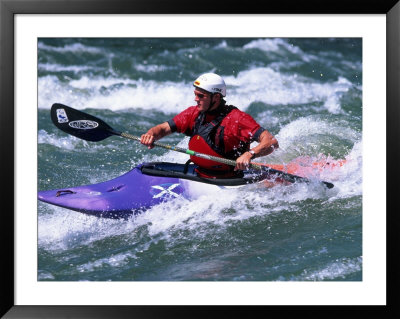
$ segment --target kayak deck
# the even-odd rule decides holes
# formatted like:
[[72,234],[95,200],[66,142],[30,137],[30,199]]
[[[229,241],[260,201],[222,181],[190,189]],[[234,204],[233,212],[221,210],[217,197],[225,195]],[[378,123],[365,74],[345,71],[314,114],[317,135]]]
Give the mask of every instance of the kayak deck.
[[270,177],[268,172],[252,171],[254,170],[244,171],[244,177],[222,178],[206,178],[197,176],[195,169],[197,166],[193,164],[188,165],[175,163],[163,162],[154,162],[152,163],[147,163],[143,164],[140,168],[142,173],[146,175],[152,176],[165,177],[171,177],[199,182],[209,184],[221,186],[237,186],[244,185],[257,182],[265,179]]

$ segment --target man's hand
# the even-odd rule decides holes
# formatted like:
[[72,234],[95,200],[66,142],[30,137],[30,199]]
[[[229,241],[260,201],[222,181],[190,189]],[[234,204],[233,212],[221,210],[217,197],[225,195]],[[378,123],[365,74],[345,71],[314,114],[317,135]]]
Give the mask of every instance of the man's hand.
[[154,144],[153,144],[155,140],[154,136],[150,134],[148,132],[142,135],[141,136],[140,142],[144,145],[145,145],[150,149],[154,148]]
[[236,166],[234,170],[236,171],[239,170],[244,170],[249,169],[250,163],[252,156],[252,154],[248,152],[243,153],[240,157],[236,159]]
[[154,147],[153,143],[157,140],[161,139],[163,137],[172,133],[171,129],[168,123],[169,122],[164,122],[148,130],[145,134],[141,135],[141,139],[140,142],[145,145],[149,147],[147,148],[150,149],[154,148]]

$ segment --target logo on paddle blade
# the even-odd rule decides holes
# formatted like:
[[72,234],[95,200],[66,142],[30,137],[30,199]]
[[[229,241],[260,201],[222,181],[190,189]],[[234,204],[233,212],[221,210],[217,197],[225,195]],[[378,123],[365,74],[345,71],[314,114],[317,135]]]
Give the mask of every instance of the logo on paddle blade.
[[86,130],[91,129],[97,128],[99,124],[97,122],[89,120],[78,120],[76,121],[71,121],[68,125],[73,128],[78,129]]
[[57,109],[56,112],[58,123],[65,123],[69,121],[65,111],[64,109]]
[[[180,186],[180,184],[178,183],[173,184],[169,183],[165,183],[167,184],[164,184],[152,186],[152,189],[150,190],[150,194],[153,195],[153,198],[164,198],[179,197],[179,194],[173,191],[176,187]],[[157,192],[156,194],[156,190],[159,190],[158,194]]]

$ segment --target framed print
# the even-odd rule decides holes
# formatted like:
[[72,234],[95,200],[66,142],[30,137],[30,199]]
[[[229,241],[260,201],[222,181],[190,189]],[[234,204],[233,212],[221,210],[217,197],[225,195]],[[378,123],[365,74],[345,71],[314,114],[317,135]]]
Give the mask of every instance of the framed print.
[[[328,306],[340,314],[370,311],[371,304],[383,317],[396,311],[393,294],[393,249],[394,237],[393,164],[398,159],[396,146],[399,96],[399,2],[391,1],[384,3],[350,1],[346,9],[331,1],[319,5],[290,1],[277,4],[216,7],[214,3],[197,5],[172,1],[167,3],[152,1],[1,1],[1,107],[3,199],[2,314],[6,317],[117,317],[182,315],[253,311],[254,306],[275,306],[261,310],[304,314],[312,310],[305,306]],[[251,132],[228,152],[235,125]],[[165,138],[148,149],[138,142],[144,133]],[[255,170],[237,171],[232,169],[247,152]],[[227,114],[203,111],[207,105],[210,110],[216,105],[230,108]],[[208,117],[221,130],[200,129]],[[200,113],[193,118],[193,128],[182,119],[196,109]],[[202,156],[213,160],[212,164],[195,160]],[[224,126],[237,113],[242,117]],[[268,133],[270,146],[261,139]],[[203,136],[207,145],[195,141]],[[220,177],[221,170],[233,175]],[[218,81],[210,87],[207,79]],[[263,154],[262,147],[273,150]]]

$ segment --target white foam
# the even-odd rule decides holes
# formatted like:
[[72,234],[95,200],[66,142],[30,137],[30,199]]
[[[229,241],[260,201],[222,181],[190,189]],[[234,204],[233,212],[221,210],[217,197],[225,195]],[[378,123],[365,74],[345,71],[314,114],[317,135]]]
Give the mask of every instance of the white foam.
[[60,72],[67,71],[71,71],[75,73],[77,73],[92,70],[101,70],[101,68],[90,66],[69,65],[67,66],[58,64],[46,63],[39,63],[38,66],[38,70],[41,71]]
[[175,68],[164,65],[147,64],[146,60],[143,64],[137,63],[132,66],[136,69],[136,70],[148,73],[162,72],[163,71],[172,70]]
[[225,77],[228,84],[228,90],[233,93],[232,99],[233,104],[241,105],[245,108],[253,102],[257,101],[272,105],[299,104],[318,102],[324,102],[324,107],[329,111],[336,114],[341,112],[340,98],[352,85],[349,81],[343,78],[339,78],[336,82],[331,82],[323,83],[300,76],[282,74],[270,68],[257,68],[240,72],[237,77],[231,76]]
[[122,267],[128,264],[130,259],[135,258],[136,258],[136,256],[130,253],[119,253],[121,254],[112,255],[109,257],[101,258],[78,266],[77,269],[80,272],[90,272],[96,270],[96,268],[101,268],[105,265],[108,265],[114,268],[118,267]]
[[132,85],[136,85],[138,81],[134,81],[126,78],[115,78],[93,77],[83,76],[78,80],[72,80],[68,83],[71,87],[84,90],[98,90],[104,88],[111,87],[117,85],[123,85],[127,86]]
[[57,138],[54,134],[50,134],[43,130],[39,130],[38,135],[38,144],[46,144],[55,146],[59,148],[70,150],[74,150],[78,145],[82,145],[89,148],[89,146],[87,142],[81,139],[76,138],[72,136],[58,137]]
[[[39,108],[49,108],[53,103],[58,102],[66,104],[79,108],[85,108],[89,107],[116,110],[131,108],[157,109],[165,113],[177,113],[189,106],[195,104],[191,83],[166,81],[160,82],[151,80],[133,79],[113,77],[93,77],[83,76],[79,79],[66,82],[61,82],[56,76],[45,76],[39,78]],[[244,111],[253,102],[261,102],[271,105],[302,104],[302,103],[323,102],[324,108],[334,114],[342,113],[340,98],[353,86],[346,78],[340,78],[336,81],[324,83],[294,74],[293,75],[283,74],[267,67],[260,67],[240,72],[235,76],[224,76],[227,86],[227,100],[229,104],[234,104]]]
[[[210,224],[223,230],[234,222],[247,220],[256,216],[264,216],[270,214],[277,214],[281,212],[290,210],[294,212],[298,210],[297,202],[309,198],[327,198],[327,194],[323,190],[323,185],[305,185],[298,184],[290,186],[278,186],[272,189],[252,185],[241,188],[234,188],[224,189],[209,185],[209,189],[204,192],[208,185],[200,185],[192,184],[190,192],[194,197],[189,199],[177,198],[167,203],[158,205],[150,209],[144,214],[135,217],[134,223],[140,226],[147,225],[150,237],[159,236],[168,242],[175,240],[170,238],[171,233],[176,234],[177,230],[189,231],[191,237],[200,238],[208,237],[210,230]],[[200,187],[203,193],[195,193]]]
[[58,207],[40,203],[40,205],[45,205],[50,213],[43,213],[38,215],[38,243],[39,247],[51,251],[60,251],[92,243],[105,238],[126,234],[131,232],[130,224],[123,220],[105,219],[87,215]]
[[183,83],[164,82],[160,83],[153,81],[133,80],[122,78],[102,78],[104,77],[90,78],[85,76],[78,80],[73,80],[68,83],[61,82],[54,76],[40,77],[38,82],[39,88],[39,97],[38,101],[39,108],[50,108],[53,103],[57,102],[68,105],[78,109],[85,108],[92,108],[109,109],[114,111],[132,108],[157,109],[166,113],[177,113],[185,107],[194,104],[193,92],[190,86]]
[[349,141],[354,142],[361,138],[361,133],[360,133],[340,122],[324,121],[315,116],[309,116],[307,117],[302,117],[295,120],[282,127],[282,128],[276,136],[282,148],[286,148],[301,141],[306,141],[309,136],[316,135],[334,135]]
[[38,44],[38,49],[40,50],[57,52],[64,53],[70,52],[73,53],[82,53],[82,52],[94,54],[101,54],[105,53],[103,48],[98,48],[85,45],[80,43],[76,43],[64,45],[64,47],[56,47],[44,44],[44,43],[39,41]]
[[344,278],[349,275],[360,272],[362,268],[362,257],[355,258],[343,258],[339,259],[334,262],[328,264],[324,267],[310,272],[306,270],[297,278],[294,280],[308,280],[312,281],[333,280],[337,280],[341,278]]
[[346,157],[346,164],[341,167],[324,172],[319,176],[322,178],[329,178],[333,181],[335,181],[335,186],[338,190],[337,195],[329,199],[329,201],[333,201],[342,198],[347,198],[355,196],[361,196],[363,193],[363,162],[362,141],[355,143],[352,149]]
[[286,40],[279,38],[274,38],[270,39],[260,39],[254,40],[243,46],[244,49],[255,49],[253,48],[259,49],[263,51],[270,52],[288,51],[294,54],[296,54],[302,57],[305,56],[304,52],[298,47],[288,43]]

